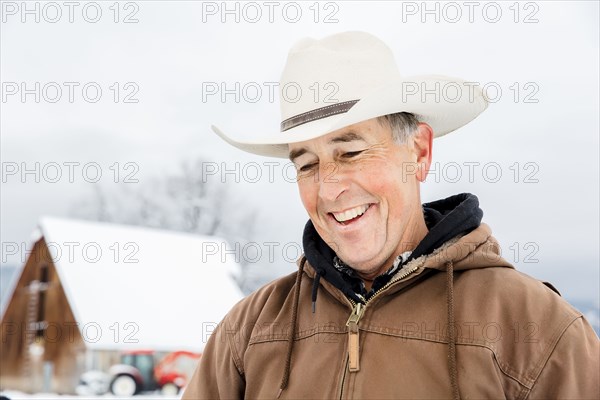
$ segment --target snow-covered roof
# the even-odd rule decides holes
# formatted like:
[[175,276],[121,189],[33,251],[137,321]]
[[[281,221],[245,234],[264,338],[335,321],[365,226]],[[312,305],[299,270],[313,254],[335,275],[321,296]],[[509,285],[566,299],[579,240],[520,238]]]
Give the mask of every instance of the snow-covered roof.
[[220,238],[105,223],[81,221],[45,217],[40,222],[40,229],[49,249],[68,300],[85,343],[92,349],[150,349],[162,351],[181,350],[202,351],[210,333],[231,307],[244,296],[232,277],[240,273],[234,254],[225,252],[233,247]]

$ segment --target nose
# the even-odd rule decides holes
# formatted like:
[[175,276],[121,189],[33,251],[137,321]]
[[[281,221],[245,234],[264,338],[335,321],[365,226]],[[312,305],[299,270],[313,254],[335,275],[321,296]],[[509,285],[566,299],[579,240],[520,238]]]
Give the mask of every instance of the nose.
[[319,174],[318,178],[319,190],[319,198],[326,202],[335,202],[348,188],[348,181],[347,176],[343,172],[337,163],[331,162],[327,163],[322,163],[319,167]]

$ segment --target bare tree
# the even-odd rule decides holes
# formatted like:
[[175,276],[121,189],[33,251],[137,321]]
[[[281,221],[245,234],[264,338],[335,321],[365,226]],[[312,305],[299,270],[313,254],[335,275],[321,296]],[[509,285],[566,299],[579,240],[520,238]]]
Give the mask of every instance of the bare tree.
[[[156,228],[198,234],[223,237],[234,247],[242,248],[255,237],[256,213],[254,209],[240,207],[229,199],[230,187],[215,176],[210,180],[202,176],[201,160],[194,163],[183,163],[179,171],[174,174],[152,177],[136,184],[120,183],[111,191],[96,184],[91,195],[74,203],[71,214],[75,217],[85,219]],[[240,263],[241,273],[237,281],[243,291],[247,293],[255,289],[256,284],[248,279],[250,263],[241,256],[236,258]]]

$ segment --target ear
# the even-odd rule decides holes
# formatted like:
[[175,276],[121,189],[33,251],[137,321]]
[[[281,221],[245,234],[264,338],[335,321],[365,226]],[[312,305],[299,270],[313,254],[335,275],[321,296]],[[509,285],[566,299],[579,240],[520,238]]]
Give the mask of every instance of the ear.
[[431,164],[432,156],[432,152],[433,130],[430,125],[423,123],[419,123],[416,134],[414,136],[414,151],[416,158],[417,166],[416,177],[418,181],[423,182],[426,178]]

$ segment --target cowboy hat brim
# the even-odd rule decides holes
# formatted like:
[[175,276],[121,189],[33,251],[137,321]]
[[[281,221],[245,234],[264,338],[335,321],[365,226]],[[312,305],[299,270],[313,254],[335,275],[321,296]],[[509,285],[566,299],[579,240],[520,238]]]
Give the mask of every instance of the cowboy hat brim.
[[345,113],[334,115],[299,125],[284,132],[258,137],[251,141],[234,139],[215,126],[211,126],[214,132],[229,144],[246,152],[269,157],[288,158],[288,144],[301,142],[319,137],[356,123],[389,114],[407,112],[417,115],[419,120],[432,126],[434,137],[440,137],[465,125],[474,119],[486,109],[489,103],[480,87],[461,79],[434,75],[397,79],[373,90],[361,99]]

